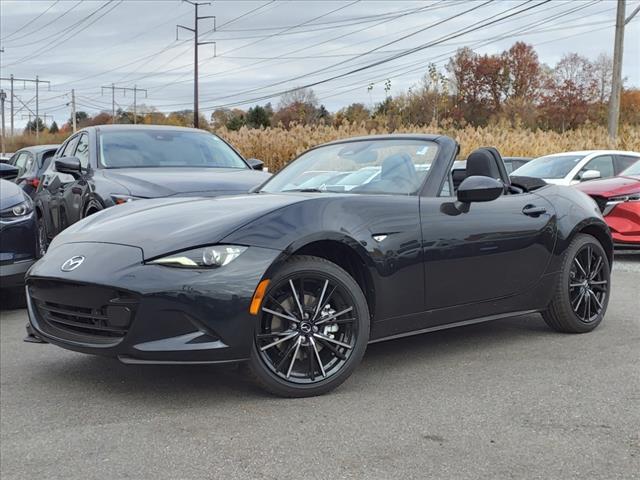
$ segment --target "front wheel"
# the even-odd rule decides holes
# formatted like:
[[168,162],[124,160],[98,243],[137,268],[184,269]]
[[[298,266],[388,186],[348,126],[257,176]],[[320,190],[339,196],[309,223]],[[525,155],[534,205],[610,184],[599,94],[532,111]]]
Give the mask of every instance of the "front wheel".
[[597,239],[590,235],[580,233],[572,242],[566,252],[553,300],[547,310],[543,312],[543,318],[550,327],[558,331],[569,333],[583,333],[591,331],[597,327],[603,319],[607,308],[610,294],[610,264],[605,251]]
[[369,312],[365,296],[357,283],[350,275],[337,265],[324,259],[310,256],[295,256],[284,265],[272,280],[262,305],[255,334],[249,368],[258,383],[267,390],[277,395],[288,397],[305,397],[323,394],[335,388],[347,379],[362,359],[369,339]]
[[48,248],[49,243],[47,231],[45,221],[40,214],[37,217],[37,258],[42,258],[45,254]]

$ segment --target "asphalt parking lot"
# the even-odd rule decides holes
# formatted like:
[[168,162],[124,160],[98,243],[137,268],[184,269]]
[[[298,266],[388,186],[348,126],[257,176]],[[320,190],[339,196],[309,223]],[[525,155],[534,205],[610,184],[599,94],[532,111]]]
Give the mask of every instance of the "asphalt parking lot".
[[551,332],[537,315],[433,333],[370,346],[362,365],[340,389],[321,398],[288,400],[268,396],[245,380],[231,367],[124,366],[113,360],[76,354],[52,346],[22,343],[27,313],[22,309],[0,311],[0,478],[5,479],[202,479],[365,478],[370,479],[447,478],[640,479],[640,253],[618,256],[613,276],[613,294],[604,323],[593,334],[567,335]]

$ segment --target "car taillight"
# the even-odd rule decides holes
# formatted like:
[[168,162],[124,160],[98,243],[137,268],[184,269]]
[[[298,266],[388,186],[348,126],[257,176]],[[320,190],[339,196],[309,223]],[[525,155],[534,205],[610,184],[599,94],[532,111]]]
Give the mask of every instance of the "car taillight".
[[35,188],[39,187],[40,181],[38,178],[29,178],[25,180],[27,184],[32,186]]

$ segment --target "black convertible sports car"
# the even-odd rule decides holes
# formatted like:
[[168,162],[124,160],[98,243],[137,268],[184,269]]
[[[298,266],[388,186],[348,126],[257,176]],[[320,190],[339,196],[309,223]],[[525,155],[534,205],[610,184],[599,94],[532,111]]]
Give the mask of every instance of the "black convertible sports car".
[[[451,170],[459,145],[446,136],[408,134],[355,138],[326,144],[307,151],[251,194],[198,199],[157,199],[102,211],[70,227],[55,239],[45,257],[33,266],[27,276],[29,318],[35,332],[50,343],[81,352],[117,357],[122,363],[206,363],[247,361],[255,378],[269,391],[286,396],[309,396],[327,392],[345,380],[359,363],[368,343],[462,325],[540,311],[550,327],[563,332],[589,332],[603,320],[609,298],[612,243],[609,231],[595,203],[582,192],[533,179],[508,177],[496,149],[478,149],[467,158],[465,178],[455,190]],[[379,167],[379,176],[363,175],[360,185],[332,190],[331,181],[307,189],[298,179],[312,172],[353,172]]]
[[68,138],[59,149],[38,184],[34,199],[39,229],[39,244],[43,254],[52,238],[65,228],[79,220],[108,207],[140,199],[174,196],[213,196],[223,194],[245,193],[266,180],[270,175],[262,171],[263,163],[255,159],[246,160],[221,138],[202,130],[170,126],[140,125],[104,125],[85,128]]

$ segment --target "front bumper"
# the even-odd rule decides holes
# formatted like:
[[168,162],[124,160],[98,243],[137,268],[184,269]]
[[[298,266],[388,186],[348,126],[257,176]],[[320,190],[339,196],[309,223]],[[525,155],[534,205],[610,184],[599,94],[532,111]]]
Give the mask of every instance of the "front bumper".
[[35,261],[35,259],[28,259],[6,264],[0,265],[0,288],[7,288],[18,287],[24,285],[25,274]]
[[611,231],[613,241],[616,246],[636,247],[640,247],[640,202],[627,202],[618,204],[604,217]]
[[[214,363],[240,361],[249,358],[256,318],[249,314],[249,306],[256,286],[281,252],[275,250],[251,247],[230,264],[216,270],[191,270],[144,264],[141,250],[135,247],[100,243],[71,243],[58,246],[32,267],[27,276],[26,289],[30,324],[37,334],[48,342],[78,352],[116,357],[126,363]],[[60,266],[73,256],[85,256],[84,262],[72,272],[62,272]]]

